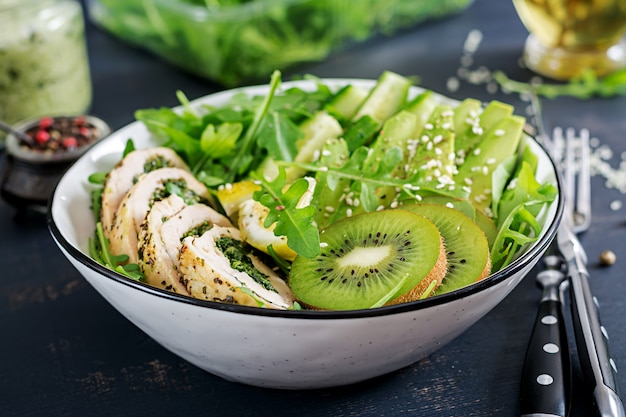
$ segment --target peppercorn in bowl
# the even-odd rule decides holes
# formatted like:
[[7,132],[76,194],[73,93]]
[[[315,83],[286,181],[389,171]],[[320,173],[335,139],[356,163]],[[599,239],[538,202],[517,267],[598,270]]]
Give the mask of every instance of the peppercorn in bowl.
[[[511,160],[527,160],[530,167],[507,170],[530,175],[544,188],[537,188],[523,218],[533,217],[535,235],[504,263],[495,250],[484,265],[478,254],[481,248],[504,237],[486,226],[459,227],[472,216],[474,205],[458,205],[451,195],[460,193],[495,163],[488,147],[481,148],[486,161],[476,169],[464,168],[474,180],[435,180],[445,187],[410,184],[386,189],[385,196],[397,191],[418,200],[420,204],[403,199],[366,211],[349,191],[337,194],[337,202],[349,204],[344,218],[331,223],[327,219],[339,211],[328,202],[309,210],[304,202],[318,198],[314,188],[323,183],[322,174],[335,173],[331,183],[347,179],[388,186],[397,180],[380,173],[397,165],[382,165],[369,173],[352,169],[352,165],[316,167],[316,159],[338,155],[325,149],[295,167],[307,173],[294,189],[284,185],[280,167],[276,179],[264,183],[264,176],[219,184],[214,178],[230,171],[214,169],[219,160],[208,164],[214,176],[202,176],[180,149],[172,156],[169,141],[139,120],[114,133],[91,148],[66,173],[56,187],[48,215],[49,228],[56,244],[84,278],[118,311],[165,348],[206,371],[232,381],[258,386],[287,389],[308,389],[345,385],[376,377],[413,364],[457,337],[504,299],[530,271],[555,236],[563,206],[558,176],[547,152],[532,138],[522,133]],[[205,144],[220,133],[230,137],[240,129],[233,126],[232,99],[243,109],[249,103],[263,103],[272,89],[265,85],[221,92],[197,100],[174,110],[190,118],[194,112],[216,124],[205,133]],[[300,232],[312,225],[321,229],[297,245],[280,246],[284,239],[274,240],[268,254],[255,247],[262,234],[251,234],[247,222],[256,216],[252,200],[266,203],[276,216],[297,212],[297,218],[318,215],[316,222],[298,221],[290,226]],[[274,90],[284,103],[296,90],[317,92],[321,82],[338,112],[337,93],[351,85],[371,95],[382,80],[327,80],[285,82]],[[116,199],[114,215],[106,209],[94,217],[93,195],[103,186],[88,180],[96,172],[109,172],[109,182],[125,183],[127,191],[112,200],[105,182],[102,197],[102,209]],[[124,181],[116,175],[135,157],[158,153],[158,168]],[[380,272],[388,277],[408,266],[396,281],[383,281],[366,297],[346,295],[351,278],[336,279],[336,274],[347,266],[347,275],[355,275],[354,292],[361,293]],[[431,93],[413,85],[397,98],[404,105]],[[432,93],[443,118],[461,103]],[[143,184],[152,184],[171,174],[177,179],[157,192],[146,192]],[[228,115],[229,124],[222,126],[201,111],[217,109]],[[500,189],[507,206],[514,207],[515,180],[509,190]],[[441,126],[434,136],[433,155],[449,126]],[[436,217],[450,212],[454,233],[444,233],[446,220]],[[139,222],[119,220],[135,209],[140,211]],[[408,125],[387,123],[384,132],[397,132]],[[494,138],[506,137],[508,123],[494,130]],[[386,259],[393,252],[393,267],[373,265]],[[349,159],[352,164],[371,153],[359,151]],[[110,265],[111,259],[120,260],[120,252],[133,262]],[[426,123],[420,142],[438,125]],[[185,224],[191,213],[211,213]],[[203,194],[197,179],[213,191]],[[331,287],[338,287],[339,295],[328,296]],[[237,154],[223,153],[223,158],[243,158]],[[445,281],[455,274],[462,284]],[[350,242],[352,232],[358,232],[358,241]],[[476,277],[468,275],[470,266],[478,272]],[[418,142],[409,134],[411,149]],[[475,203],[486,204],[481,193]],[[332,186],[316,189],[326,194]],[[413,119],[399,110],[404,121]],[[469,247],[469,256],[457,257]],[[388,159],[397,151],[386,149]],[[180,178],[187,178],[184,192]],[[146,120],[157,113],[145,112]],[[110,252],[101,248],[111,242]],[[273,264],[277,257],[288,261]],[[544,202],[543,193],[553,192]],[[330,259],[333,266],[321,267]],[[321,142],[335,146],[335,140]],[[364,192],[357,199],[369,198]]]
[[95,143],[110,133],[110,128],[105,121],[92,115],[75,115],[73,116],[47,116],[26,120],[13,126],[14,130],[23,134],[23,139],[9,133],[6,138],[6,156],[1,182],[1,194],[6,201],[19,209],[33,208],[39,211],[46,211],[49,198],[55,185],[65,170]]

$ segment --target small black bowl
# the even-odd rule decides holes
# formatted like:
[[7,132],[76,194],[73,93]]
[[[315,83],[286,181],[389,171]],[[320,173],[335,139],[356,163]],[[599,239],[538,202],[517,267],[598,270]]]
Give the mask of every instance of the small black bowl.
[[[83,154],[93,145],[110,133],[110,126],[101,119],[91,115],[80,115],[78,116],[56,116],[48,118],[55,122],[69,122],[81,119],[88,128],[94,130],[95,134],[94,138],[87,143],[72,149],[42,150],[25,143],[11,133],[7,135],[5,143],[5,152],[2,175],[0,182],[0,194],[5,201],[20,210],[31,209],[43,213],[47,211],[48,201],[58,181],[64,172]],[[39,125],[43,118],[37,118],[24,121],[14,126],[15,130],[25,133]]]

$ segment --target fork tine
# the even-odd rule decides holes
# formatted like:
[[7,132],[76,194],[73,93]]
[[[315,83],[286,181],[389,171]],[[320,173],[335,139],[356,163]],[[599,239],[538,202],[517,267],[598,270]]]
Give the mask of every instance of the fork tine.
[[575,134],[573,129],[570,128],[566,130],[565,140],[564,163],[562,164],[565,187],[565,209],[571,214],[573,222],[574,221],[576,191],[576,187],[575,185],[576,181],[575,156],[576,152],[575,147]]
[[589,228],[591,220],[591,205],[590,164],[589,133],[587,129],[580,130],[579,151],[579,166],[577,183],[576,210],[574,214],[575,222],[575,233],[581,233]]

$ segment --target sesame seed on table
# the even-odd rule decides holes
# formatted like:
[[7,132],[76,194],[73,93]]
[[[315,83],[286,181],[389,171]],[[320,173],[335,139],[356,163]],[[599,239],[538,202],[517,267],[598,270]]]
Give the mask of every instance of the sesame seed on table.
[[[416,364],[384,376],[354,385],[329,389],[294,391],[269,390],[230,382],[205,372],[167,351],[120,315],[84,280],[59,251],[48,230],[45,217],[38,212],[19,212],[0,198],[0,269],[4,271],[0,280],[0,355],[5,358],[0,365],[0,416],[6,416],[280,416],[518,416],[519,386],[524,356],[541,294],[534,281],[534,271],[498,306],[459,337]],[[527,34],[511,3],[499,0],[476,0],[463,12],[420,24],[389,37],[381,36],[342,49],[321,62],[307,64],[284,72],[283,79],[309,74],[337,78],[377,78],[383,70],[418,76],[422,86],[459,100],[469,96],[485,102],[494,98],[513,104],[518,114],[527,116],[528,101],[522,96],[502,91],[490,75],[498,69],[513,79],[529,81],[534,75],[518,63]],[[626,294],[622,264],[626,259],[626,110],[626,96],[607,99],[595,98],[584,100],[568,97],[542,100],[547,126],[590,130],[593,216],[591,226],[580,238],[588,253],[592,289],[599,302],[601,315],[608,332],[622,392],[626,392]],[[142,50],[131,47],[88,22],[87,36],[94,94],[90,112],[107,121],[114,130],[133,121],[135,109],[177,105],[176,90],[182,90],[191,99],[222,90],[222,86],[187,73]],[[595,412],[590,391],[586,390],[578,361],[574,359],[572,417],[590,416]],[[577,352],[572,338],[570,351]]]

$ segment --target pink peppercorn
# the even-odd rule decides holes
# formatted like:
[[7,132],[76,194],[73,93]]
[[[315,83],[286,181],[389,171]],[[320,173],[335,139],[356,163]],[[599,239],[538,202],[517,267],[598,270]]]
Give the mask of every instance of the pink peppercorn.
[[50,127],[53,123],[53,119],[50,117],[42,117],[39,121],[39,128],[43,130],[44,130]]
[[63,139],[63,146],[67,149],[72,149],[77,147],[78,143],[76,138],[72,136],[71,136]]
[[35,135],[35,139],[38,143],[43,144],[49,141],[50,137],[50,134],[45,130],[40,129],[40,130],[37,131]]

